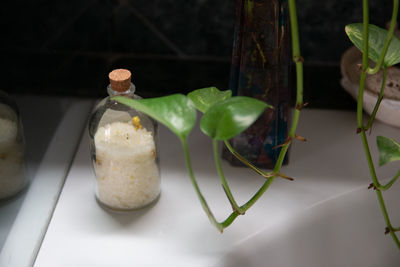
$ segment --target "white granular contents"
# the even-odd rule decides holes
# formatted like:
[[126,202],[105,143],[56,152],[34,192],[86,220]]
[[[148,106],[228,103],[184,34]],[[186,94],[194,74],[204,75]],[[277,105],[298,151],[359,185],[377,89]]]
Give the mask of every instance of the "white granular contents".
[[6,150],[15,143],[16,138],[17,134],[17,123],[14,121],[8,119],[2,118],[0,118],[0,150]]
[[97,196],[100,201],[110,207],[120,209],[133,209],[141,207],[152,202],[158,195],[160,191],[160,183],[158,167],[155,161],[155,145],[152,133],[143,128],[138,130],[130,123],[114,122],[98,129],[94,137],[96,152],[96,157],[95,170],[97,181]]
[[17,123],[14,121],[2,118],[0,118],[0,199],[6,198],[12,196],[18,192],[24,187],[27,182],[24,166],[24,149],[23,144],[17,142],[16,138],[17,136]]

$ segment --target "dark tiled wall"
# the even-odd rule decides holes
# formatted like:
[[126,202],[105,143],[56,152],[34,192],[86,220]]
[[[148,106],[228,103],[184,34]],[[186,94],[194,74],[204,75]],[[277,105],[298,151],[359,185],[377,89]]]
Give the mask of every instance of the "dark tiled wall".
[[[303,39],[302,47],[305,58],[315,62],[318,61],[336,63],[340,60],[341,55],[344,50],[351,45],[344,31],[344,26],[350,23],[362,22],[362,0],[327,0],[323,1],[313,0],[303,0],[298,2],[299,16],[301,32]],[[388,0],[371,0],[370,3],[370,22],[379,26],[384,27],[391,17],[392,7],[392,1]]]
[[[117,67],[126,67],[133,71],[135,84],[142,95],[156,95],[187,91],[211,85],[224,88],[228,86],[235,14],[236,0],[223,0],[217,1],[203,0],[15,0],[2,3],[0,22],[2,40],[0,44],[2,89],[13,93],[34,93],[91,96],[105,96],[108,72]],[[340,76],[337,66],[342,52],[350,45],[343,31],[344,25],[361,20],[361,1],[351,0],[326,1],[312,0],[298,1],[303,54],[306,61],[306,84],[310,92],[322,86],[336,91],[338,98],[347,97],[340,91],[338,80]],[[382,26],[389,20],[391,12],[391,0],[373,0],[371,4],[371,18],[374,23]],[[318,71],[318,75],[313,75],[314,71]],[[321,100],[315,99],[316,104]]]

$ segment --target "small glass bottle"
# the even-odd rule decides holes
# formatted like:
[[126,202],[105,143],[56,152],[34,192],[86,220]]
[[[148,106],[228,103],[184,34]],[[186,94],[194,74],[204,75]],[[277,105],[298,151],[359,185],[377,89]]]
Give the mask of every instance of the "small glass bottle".
[[25,150],[25,146],[23,130],[19,111],[15,102],[4,92],[0,91],[0,200],[8,198],[13,196],[22,190],[28,183],[28,177],[25,170],[25,162],[24,158]]
[[120,95],[136,99],[141,99],[135,94],[135,87],[131,82],[131,73],[124,69],[116,69],[109,74],[110,84],[107,88],[109,95],[99,103],[93,112],[89,121],[90,148],[93,167],[96,178],[95,195],[99,204],[108,209],[120,211],[127,211],[137,209],[148,205],[157,199],[160,193],[160,181],[157,152],[157,122],[146,115],[121,103],[111,100],[112,96]]

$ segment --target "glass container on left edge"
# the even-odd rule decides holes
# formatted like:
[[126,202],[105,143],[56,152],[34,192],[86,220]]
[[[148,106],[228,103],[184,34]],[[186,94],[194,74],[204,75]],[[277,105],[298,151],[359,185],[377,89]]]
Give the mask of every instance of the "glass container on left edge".
[[110,100],[112,96],[120,95],[136,99],[141,99],[135,93],[135,87],[131,82],[131,73],[124,69],[116,69],[109,74],[110,84],[107,88],[109,95],[99,103],[93,112],[89,121],[90,149],[94,172],[96,177],[95,188],[95,195],[99,204],[107,209],[119,211],[126,211],[138,209],[148,205],[155,201],[160,193],[160,179],[157,152],[158,127],[156,121],[144,114],[123,104]]
[[19,110],[15,102],[4,92],[0,91],[0,199],[6,199],[15,195],[23,189],[28,183],[28,177],[26,173],[24,156],[25,154],[25,144],[23,130]]

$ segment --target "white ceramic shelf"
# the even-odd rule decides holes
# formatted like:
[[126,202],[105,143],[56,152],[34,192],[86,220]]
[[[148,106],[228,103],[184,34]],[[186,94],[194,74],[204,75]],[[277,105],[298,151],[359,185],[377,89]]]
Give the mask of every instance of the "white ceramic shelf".
[[[124,214],[109,213],[98,206],[94,197],[94,176],[91,169],[87,133],[83,138],[62,192],[34,266],[40,267],[165,266],[286,266],[372,266],[399,266],[400,254],[389,236],[384,236],[384,223],[373,191],[365,189],[370,182],[368,170],[359,137],[356,133],[355,113],[351,112],[316,110],[303,110],[298,133],[309,140],[305,143],[296,142],[290,151],[290,164],[281,170],[296,179],[292,182],[278,178],[259,201],[245,215],[240,217],[221,235],[211,226],[198,201],[185,170],[184,161],[178,139],[163,127],[160,128],[162,192],[160,199],[156,204],[138,211]],[[223,220],[230,212],[231,208],[220,185],[213,163],[211,144],[197,129],[189,138],[194,170],[203,193],[217,218]],[[247,169],[231,167],[226,161],[222,163],[233,192],[240,204],[246,201],[264,180]],[[394,224],[400,225],[400,185],[397,184],[388,195],[388,205]],[[376,122],[370,138],[375,156],[375,133],[399,140],[399,130]],[[391,177],[399,167],[398,163],[379,169],[380,176]]]
[[0,228],[1,232],[0,255],[0,267],[25,267],[32,266],[45,233],[64,181],[80,139],[82,131],[86,123],[86,119],[93,105],[93,101],[67,98],[28,96],[17,96],[16,100],[21,112],[27,146],[26,153],[27,172],[30,179],[30,183],[26,190],[14,197],[0,204]]

